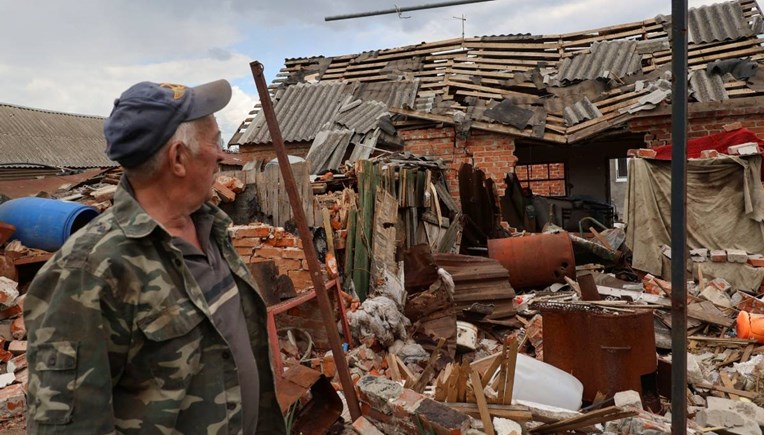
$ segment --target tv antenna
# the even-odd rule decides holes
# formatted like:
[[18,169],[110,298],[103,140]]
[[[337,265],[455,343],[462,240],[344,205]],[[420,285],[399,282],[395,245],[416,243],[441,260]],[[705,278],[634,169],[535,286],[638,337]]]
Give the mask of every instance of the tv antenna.
[[392,9],[358,13],[345,15],[329,16],[324,18],[325,21],[332,21],[381,15],[390,14],[396,14],[401,18],[410,18],[407,16],[403,16],[401,12],[406,12],[418,10],[437,8],[460,5],[492,1],[495,0],[458,0],[439,3],[435,3],[406,7],[400,7],[396,6]]
[[461,20],[461,27],[462,31],[461,34],[463,41],[465,37],[465,24],[466,18],[463,13],[462,15],[458,17],[456,16],[451,17],[455,19]]

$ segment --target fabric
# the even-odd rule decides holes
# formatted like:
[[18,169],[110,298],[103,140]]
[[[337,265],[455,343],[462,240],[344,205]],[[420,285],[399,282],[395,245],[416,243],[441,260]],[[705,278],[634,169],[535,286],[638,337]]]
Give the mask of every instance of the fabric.
[[[729,146],[737,145],[749,142],[754,142],[758,144],[762,154],[763,150],[763,141],[759,138],[750,130],[744,128],[732,131],[720,133],[690,140],[687,143],[687,159],[701,158],[701,152],[705,150],[716,150],[722,154],[727,154]],[[672,145],[666,145],[653,148],[657,153],[653,160],[671,160]]]
[[[31,434],[80,433],[95,434],[182,433],[243,434],[241,388],[231,350],[214,325],[210,308],[201,289],[184,263],[181,252],[171,244],[171,235],[146,214],[121,184],[115,193],[114,206],[72,236],[41,270],[31,284],[25,303],[24,315],[28,331],[29,386],[27,427]],[[206,203],[200,211],[214,217],[212,236],[233,274],[239,293],[253,352],[259,368],[260,385],[258,433],[285,433],[284,421],[276,399],[265,325],[266,308],[245,265],[234,251],[227,232],[230,221],[224,212]]]
[[[743,158],[726,156],[715,159],[689,160],[687,168],[687,242],[689,249],[706,248],[711,249],[741,249],[751,254],[763,254],[763,186],[760,176],[762,168],[762,155]],[[629,160],[629,178],[625,206],[627,213],[627,244],[633,251],[632,267],[659,276],[663,276],[661,245],[671,245],[671,183],[670,162],[634,158]]]
[[173,236],[172,243],[181,251],[186,266],[203,292],[211,312],[214,325],[229,345],[236,367],[242,395],[243,426],[246,434],[254,434],[257,426],[259,390],[259,378],[257,364],[252,351],[237,286],[230,269],[223,259],[219,248],[211,239],[213,216],[197,212],[191,215],[194,222],[198,239],[204,252],[182,238]]
[[168,83],[141,82],[132,86],[116,99],[110,115],[104,122],[104,133],[107,144],[106,153],[109,158],[128,168],[136,166],[145,161],[159,150],[173,135],[181,123],[201,118],[212,114],[226,106],[231,98],[231,86],[226,80],[222,79],[194,87]]

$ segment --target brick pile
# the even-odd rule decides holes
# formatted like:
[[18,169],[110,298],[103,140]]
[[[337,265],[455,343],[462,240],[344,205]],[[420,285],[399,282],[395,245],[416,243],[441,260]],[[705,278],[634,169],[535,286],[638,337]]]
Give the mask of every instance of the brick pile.
[[22,314],[25,295],[19,295],[18,283],[6,276],[0,276],[0,425],[17,418],[23,418],[26,408],[26,400],[25,396],[28,380],[28,367],[26,357],[27,344],[26,337],[26,330]]

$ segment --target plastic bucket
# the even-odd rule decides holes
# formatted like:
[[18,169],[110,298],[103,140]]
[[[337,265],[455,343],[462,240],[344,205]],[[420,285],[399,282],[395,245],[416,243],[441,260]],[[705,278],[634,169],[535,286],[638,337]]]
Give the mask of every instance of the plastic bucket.
[[94,208],[75,202],[29,197],[10,200],[0,204],[0,221],[14,225],[16,230],[11,239],[17,239],[26,247],[45,250],[52,252],[58,250],[71,235],[98,215],[98,211]]

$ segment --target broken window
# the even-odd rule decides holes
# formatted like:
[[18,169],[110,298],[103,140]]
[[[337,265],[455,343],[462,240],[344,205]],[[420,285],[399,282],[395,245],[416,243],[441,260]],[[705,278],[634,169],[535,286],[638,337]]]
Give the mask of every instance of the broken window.
[[566,171],[564,163],[557,162],[555,163],[533,164],[527,165],[516,165],[515,172],[522,187],[530,188],[534,195],[549,196],[566,196],[567,192],[565,179]]

